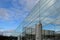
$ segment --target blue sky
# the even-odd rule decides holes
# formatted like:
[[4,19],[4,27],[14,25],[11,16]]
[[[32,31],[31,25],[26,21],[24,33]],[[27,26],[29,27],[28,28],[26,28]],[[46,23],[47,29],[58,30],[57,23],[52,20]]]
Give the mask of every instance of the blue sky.
[[[32,8],[34,7],[35,4],[40,0],[0,0],[0,31],[14,31],[17,28],[17,31],[19,31],[20,32],[21,30],[20,29],[21,27],[17,28],[18,26],[21,25],[21,24],[27,15],[29,15],[29,14]],[[52,10],[48,10],[48,12],[46,12],[45,14],[40,15],[44,17],[44,20],[42,21],[44,25],[44,23],[46,23],[46,22],[48,23],[48,22],[50,22],[55,19],[53,19],[59,16],[59,18],[57,18],[58,20],[55,21],[54,23],[52,23],[46,26],[44,26],[44,28],[45,30],[57,30],[60,31],[60,15],[58,10],[58,13],[57,13],[57,11],[55,11],[56,9],[55,8],[53,9],[53,7],[51,8]],[[59,8],[60,7],[60,5],[58,5],[60,3],[60,1],[58,0],[58,1],[56,1],[56,4],[54,5],[56,8]],[[52,13],[52,15],[51,14],[49,14],[50,12],[53,12],[58,14],[54,14]],[[48,17],[45,17],[45,16],[48,16]],[[59,24],[59,25],[56,25],[56,24]],[[54,29],[54,27],[57,29]],[[50,15],[49,17],[48,15]],[[51,17],[52,19],[50,19]],[[27,18],[30,19],[30,18]],[[23,25],[24,23],[22,24]],[[48,5],[48,6],[50,6]],[[57,2],[58,2],[58,3]],[[57,6],[56,5],[57,5]],[[54,10],[54,11],[53,11]],[[54,11],[55,11],[55,12]],[[49,12],[49,13],[48,12]],[[35,17],[35,16],[34,17]],[[42,18],[42,17],[41,17]],[[55,24],[55,25],[54,24]]]
[[[31,10],[38,1],[38,0],[0,0],[0,31],[7,31],[8,30],[8,31],[14,31],[22,22],[25,18],[30,13]],[[51,27],[53,27],[52,29],[53,31],[54,25],[50,24],[49,25],[45,26],[45,29],[49,28],[48,29],[51,29]],[[60,3],[60,1],[57,1],[58,3],[56,3],[56,5],[55,5],[58,9],[60,6],[58,5],[57,4],[59,4]],[[51,14],[55,16],[51,16],[51,18],[56,18],[56,16],[58,16],[59,14],[58,15]],[[46,14],[48,15],[48,13],[42,14],[43,16]],[[46,18],[46,20],[44,19],[46,21],[48,20],[48,18]],[[56,22],[57,23],[60,22],[59,20],[57,20],[58,22]],[[47,10],[50,11],[50,10]],[[50,27],[50,26],[52,26]],[[57,5],[57,6],[56,5]],[[54,10],[54,9],[53,9]],[[56,28],[57,28],[57,27]]]
[[13,30],[17,28],[19,24],[20,26],[21,23],[28,14],[32,8],[37,2],[37,0],[0,0],[0,31]]

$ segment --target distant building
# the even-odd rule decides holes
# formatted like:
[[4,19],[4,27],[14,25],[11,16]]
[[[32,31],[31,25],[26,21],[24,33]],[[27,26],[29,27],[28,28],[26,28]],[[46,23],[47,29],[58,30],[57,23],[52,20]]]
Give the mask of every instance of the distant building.
[[0,31],[0,35],[3,35],[3,32]]
[[[50,30],[42,30],[42,40],[51,40],[60,39],[59,36],[60,38],[60,34],[57,34],[57,32]],[[36,31],[35,28],[27,27],[26,26],[24,30],[26,30],[22,33],[24,34],[23,38],[25,38],[25,40],[29,39],[27,40],[34,40],[32,39],[36,40],[35,37],[36,36],[35,31]]]

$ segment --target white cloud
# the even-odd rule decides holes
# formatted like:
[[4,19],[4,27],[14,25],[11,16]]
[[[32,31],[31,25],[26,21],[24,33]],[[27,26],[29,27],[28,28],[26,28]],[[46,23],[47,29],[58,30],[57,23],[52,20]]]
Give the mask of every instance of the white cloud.
[[32,9],[38,1],[39,0],[27,0],[26,2],[28,3],[26,4],[28,9]]
[[17,20],[22,20],[23,19],[27,16],[28,12],[27,13],[24,11],[12,8],[14,9],[10,10],[4,8],[0,8],[0,20],[8,21],[9,22],[13,22],[14,20],[19,21]]
[[5,8],[0,8],[0,19],[10,20],[9,19],[9,17],[8,10],[4,9]]
[[19,0],[19,4],[21,4],[25,5],[26,8],[30,10],[31,8],[32,10],[33,6],[40,0],[21,0],[23,1]]
[[[48,8],[53,5],[56,1],[57,0],[46,0],[50,3],[48,3],[47,8]],[[49,2],[49,1],[50,1],[51,2]]]
[[59,19],[55,21],[52,23],[55,24],[60,25],[60,19]]
[[[32,8],[37,2],[39,0],[12,0],[13,7],[14,6],[17,8],[21,7],[18,5],[22,5],[27,6],[22,8],[25,10],[14,9],[16,8],[11,9],[14,11],[7,10],[9,9],[1,8],[0,9],[0,19],[9,20],[11,20],[13,16],[15,19],[19,19],[22,15],[26,16],[23,14],[27,14],[23,12],[25,12]],[[6,1],[7,1],[8,0],[6,0]],[[28,9],[27,10],[27,8],[28,8]]]

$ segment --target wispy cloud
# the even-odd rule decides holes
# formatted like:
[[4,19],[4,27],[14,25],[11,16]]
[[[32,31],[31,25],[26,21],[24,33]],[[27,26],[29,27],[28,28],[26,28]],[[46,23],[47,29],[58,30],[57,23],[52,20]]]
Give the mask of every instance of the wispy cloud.
[[1,8],[0,9],[0,19],[4,19],[2,20],[6,19],[4,20],[9,20],[9,17],[8,10]]
[[33,7],[39,0],[26,0],[26,6],[28,9],[32,9]]
[[[3,28],[4,27],[3,31],[6,27],[6,30],[10,29],[12,29],[10,28],[15,29],[20,22],[26,17],[32,8],[37,2],[37,0],[0,0],[0,23],[1,21],[0,26]],[[4,20],[2,23],[1,20]],[[13,26],[13,27],[12,28],[12,26]]]
[[[3,19],[3,20],[11,20],[12,18],[14,19],[14,18],[16,19],[23,16],[24,15],[35,5],[37,0],[12,0],[11,1],[9,0],[9,1],[7,0],[4,1],[5,3],[10,2],[10,4],[9,5],[12,4],[11,8],[6,9],[6,8],[0,8],[0,19]],[[14,10],[12,11],[12,10]],[[13,18],[13,17],[15,17]],[[3,1],[2,1],[3,2]],[[7,5],[7,4],[6,4]]]

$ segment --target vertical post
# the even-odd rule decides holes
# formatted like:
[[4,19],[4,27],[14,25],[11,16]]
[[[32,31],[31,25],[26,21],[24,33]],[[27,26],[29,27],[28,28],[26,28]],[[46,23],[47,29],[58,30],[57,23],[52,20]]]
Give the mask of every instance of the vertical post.
[[17,39],[19,40],[19,35]]
[[20,40],[20,36],[19,35],[17,39]]
[[38,25],[37,23],[36,30],[36,40],[42,40],[42,24],[40,22]]

